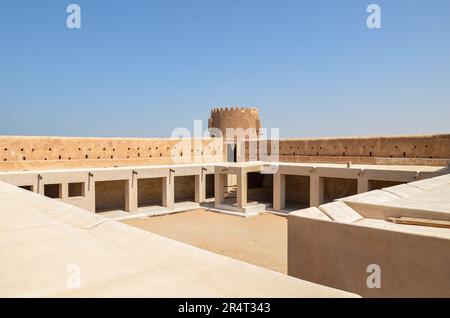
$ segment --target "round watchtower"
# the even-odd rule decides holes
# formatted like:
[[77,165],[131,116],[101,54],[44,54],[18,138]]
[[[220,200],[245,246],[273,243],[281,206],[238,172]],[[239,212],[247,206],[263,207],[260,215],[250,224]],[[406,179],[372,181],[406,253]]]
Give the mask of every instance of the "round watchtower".
[[[238,107],[229,107],[220,108],[215,108],[211,110],[211,116],[208,121],[208,128],[217,128],[222,132],[222,136],[225,136],[227,128],[232,128],[236,129],[240,128],[246,131],[249,129],[255,129],[257,137],[259,135],[261,127],[261,122],[259,118],[258,108]],[[214,132],[210,135],[214,136]]]

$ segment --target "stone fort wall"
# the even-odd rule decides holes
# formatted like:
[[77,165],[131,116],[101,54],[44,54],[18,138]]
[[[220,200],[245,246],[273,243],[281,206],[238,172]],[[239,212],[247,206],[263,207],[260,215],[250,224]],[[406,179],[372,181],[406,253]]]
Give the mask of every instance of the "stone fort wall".
[[[279,142],[279,151],[280,161],[285,162],[312,162],[335,163],[346,163],[350,161],[356,164],[376,164],[399,165],[415,165],[448,166],[450,163],[450,134],[436,134],[434,135],[390,136],[366,137],[319,138],[303,138],[281,139]],[[267,148],[270,155],[271,145],[269,140]],[[248,145],[246,145],[246,158],[248,155]]]
[[17,170],[42,169],[73,168],[100,167],[179,163],[174,161],[172,155],[172,148],[176,150],[176,158],[193,158],[195,152],[197,162],[213,162],[218,160],[214,156],[222,151],[220,142],[212,143],[213,139],[208,138],[201,141],[202,147],[197,147],[198,143],[191,139],[191,153],[183,153],[182,147],[176,147],[180,140],[165,138],[80,138],[74,137],[0,136],[0,170],[6,171]]
[[[72,168],[124,166],[158,164],[173,164],[172,148],[176,148],[179,140],[159,138],[97,138],[0,136],[0,170],[7,171],[18,170]],[[450,164],[450,134],[433,135],[370,137],[334,138],[302,139],[280,139],[279,144],[280,162],[309,162],[346,163],[350,161],[355,164],[381,164],[447,166]],[[214,139],[209,138],[202,141],[202,149],[197,149],[192,139],[192,148],[190,154],[184,153],[182,149],[177,150],[177,155],[187,158],[197,154],[197,162],[206,162],[223,161],[203,153],[215,154],[222,151],[223,145],[219,142],[211,144]]]

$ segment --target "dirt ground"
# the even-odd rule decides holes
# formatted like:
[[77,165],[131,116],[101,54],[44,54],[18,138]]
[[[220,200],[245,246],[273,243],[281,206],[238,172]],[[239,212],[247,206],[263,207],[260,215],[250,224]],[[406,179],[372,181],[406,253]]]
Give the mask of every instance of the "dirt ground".
[[122,222],[153,233],[179,241],[216,253],[283,273],[287,273],[287,218],[267,213],[258,216],[247,218],[223,214],[197,209],[197,210],[162,216],[126,220]]

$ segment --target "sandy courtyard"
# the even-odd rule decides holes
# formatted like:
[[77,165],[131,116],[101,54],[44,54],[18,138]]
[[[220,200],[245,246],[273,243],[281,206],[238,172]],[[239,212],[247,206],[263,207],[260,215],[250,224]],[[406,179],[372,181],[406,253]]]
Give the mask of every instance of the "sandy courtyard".
[[287,218],[267,213],[254,217],[246,218],[222,214],[198,209],[198,210],[161,216],[127,220],[122,222],[142,229],[157,234],[179,241],[210,251],[283,273],[287,273]]

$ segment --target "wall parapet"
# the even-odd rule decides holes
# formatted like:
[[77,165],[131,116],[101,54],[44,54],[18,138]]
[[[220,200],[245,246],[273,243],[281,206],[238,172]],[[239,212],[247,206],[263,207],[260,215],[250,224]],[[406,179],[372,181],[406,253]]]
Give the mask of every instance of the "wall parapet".
[[[448,165],[450,162],[450,134],[437,134],[431,135],[390,136],[358,137],[318,138],[291,138],[279,140],[279,151],[280,161],[293,162],[339,162],[339,163],[351,161],[355,163],[376,164],[439,165]],[[270,149],[270,139],[268,142],[268,149]]]
[[222,153],[221,144],[213,142],[213,138],[203,138],[198,144],[198,139],[191,138],[191,153],[186,153],[179,144],[180,139],[172,138],[124,138],[68,137],[22,136],[0,136],[0,170],[8,171],[13,170],[36,169],[95,167],[106,167],[149,164],[173,164],[175,158],[193,158],[202,162],[214,162],[216,153]]

